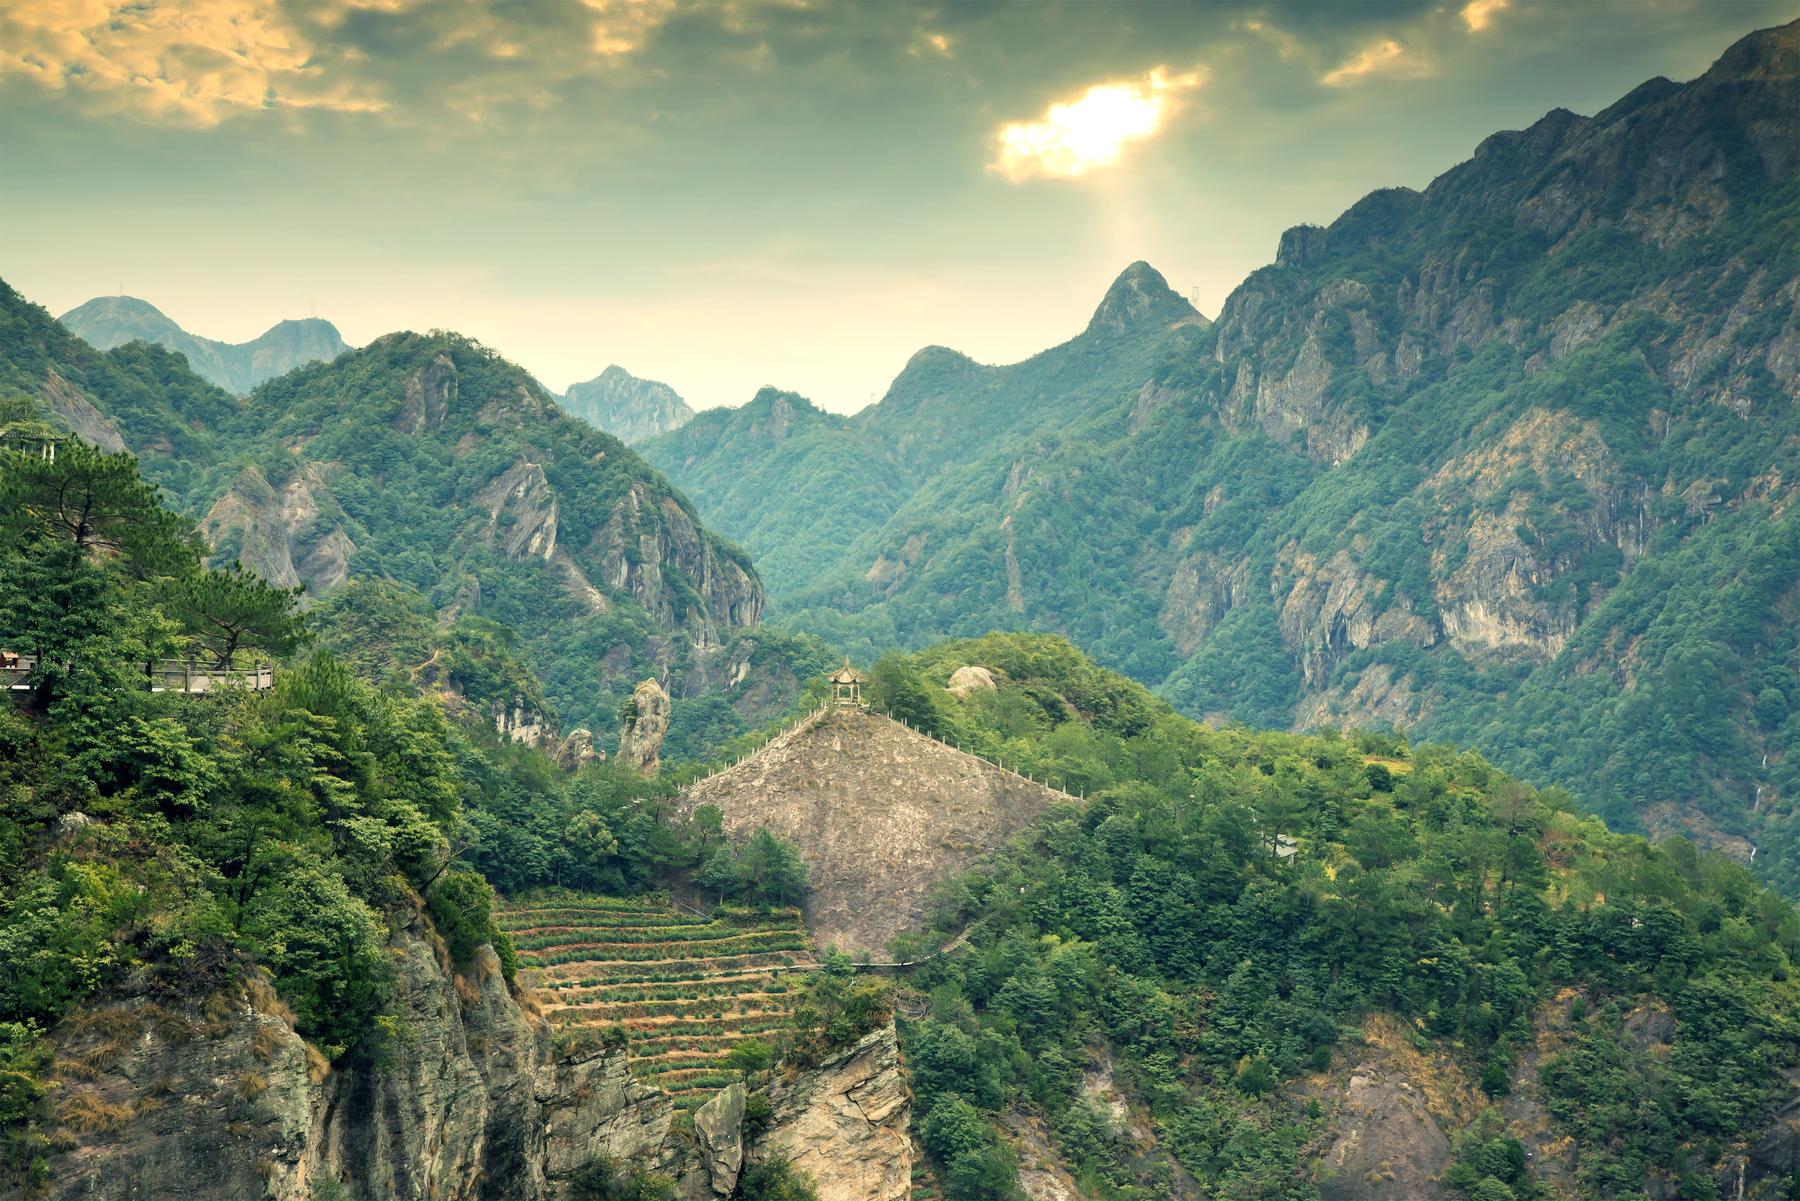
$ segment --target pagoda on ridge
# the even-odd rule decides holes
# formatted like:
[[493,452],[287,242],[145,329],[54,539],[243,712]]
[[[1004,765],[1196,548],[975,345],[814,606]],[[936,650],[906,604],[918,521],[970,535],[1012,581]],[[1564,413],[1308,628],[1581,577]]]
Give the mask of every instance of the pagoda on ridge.
[[862,687],[867,678],[854,668],[846,656],[844,664],[836,671],[830,674],[826,678],[833,688],[833,703],[841,707],[866,707],[862,694]]

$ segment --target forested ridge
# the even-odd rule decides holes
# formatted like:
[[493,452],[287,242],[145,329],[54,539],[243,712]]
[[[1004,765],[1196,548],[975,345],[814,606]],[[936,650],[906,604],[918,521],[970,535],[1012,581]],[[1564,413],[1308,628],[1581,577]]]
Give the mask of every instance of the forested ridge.
[[[903,1037],[918,1099],[918,1136],[953,1201],[1015,1196],[1020,1165],[1051,1155],[1095,1197],[1336,1195],[1337,1147],[1357,1118],[1343,1110],[1343,1076],[1366,1067],[1374,1046],[1430,1065],[1419,1084],[1460,1095],[1443,1180],[1472,1198],[1621,1195],[1658,1183],[1706,1198],[1740,1168],[1765,1197],[1794,1189],[1772,1114],[1800,1053],[1794,968],[1800,917],[1742,868],[1676,839],[1656,847],[1577,814],[1567,793],[1528,789],[1475,756],[1382,734],[1306,736],[1204,727],[1052,636],[996,635],[881,660],[869,671],[872,701],[915,726],[1088,796],[937,897],[934,927],[897,949],[905,959],[964,938],[909,978]],[[541,749],[501,741],[473,699],[534,688],[505,627],[470,617],[442,626],[400,585],[353,584],[297,620],[292,595],[239,572],[205,568],[192,524],[167,509],[130,460],[69,442],[54,461],[11,450],[0,468],[0,623],[38,662],[31,689],[0,716],[10,774],[0,815],[0,1030],[4,1031],[5,1170],[18,1188],[45,1183],[51,1157],[128,1126],[139,1114],[85,1084],[95,1066],[60,1052],[100,1003],[125,996],[173,1013],[262,987],[326,1064],[379,1066],[412,1036],[398,1008],[390,938],[409,923],[428,922],[451,962],[476,975],[488,945],[508,977],[517,961],[494,915],[493,885],[522,896],[549,886],[627,897],[679,877],[744,904],[787,905],[806,884],[793,850],[762,836],[732,848],[709,812],[680,823],[661,802],[693,766],[651,782],[610,763],[561,768]],[[794,1028],[771,1041],[800,1062],[865,1030],[887,1007],[840,962],[796,1005]],[[195,697],[147,692],[136,680],[145,658],[191,653],[283,656],[274,690]],[[988,667],[998,686],[952,698],[942,684],[963,664]],[[732,1062],[754,1085],[771,1070],[759,1052]],[[61,520],[71,489],[93,521]],[[211,617],[236,612],[229,649]]]
[[[969,950],[931,961],[909,981],[929,1009],[904,1027],[923,1140],[955,1201],[1009,1197],[1018,1131],[1041,1122],[1062,1162],[1093,1196],[1111,1198],[1365,1196],[1375,1159],[1337,1158],[1345,1143],[1380,1145],[1380,1127],[1343,1110],[1345,1077],[1367,1072],[1384,1035],[1431,1064],[1408,1087],[1464,1095],[1443,1177],[1454,1197],[1640,1196],[1650,1184],[1683,1198],[1729,1196],[1742,1162],[1766,1196],[1796,1196],[1800,1176],[1756,1157],[1774,1108],[1792,1096],[1787,1072],[1800,1062],[1800,915],[1742,867],[1676,839],[1655,846],[1577,814],[1566,791],[1530,789],[1469,752],[1377,734],[1307,736],[1202,727],[1052,637],[993,635],[883,661],[872,675],[877,699],[924,727],[1087,791],[1088,804],[1048,820],[996,861],[941,890],[927,948],[966,930]],[[941,685],[962,664],[986,665],[1002,684],[955,699]],[[1122,1082],[1122,1110],[1093,1082],[1100,1069]],[[1671,1034],[1642,1038],[1645,1015],[1668,1015]],[[1133,1126],[1145,1122],[1162,1154],[1145,1155]]]

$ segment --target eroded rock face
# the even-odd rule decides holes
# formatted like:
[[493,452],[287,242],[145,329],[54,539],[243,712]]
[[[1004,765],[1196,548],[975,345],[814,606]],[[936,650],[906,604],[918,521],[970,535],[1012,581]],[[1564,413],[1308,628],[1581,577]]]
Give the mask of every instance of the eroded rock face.
[[[588,574],[606,587],[628,593],[660,624],[685,627],[706,638],[715,627],[749,627],[759,621],[763,602],[762,587],[748,567],[722,550],[672,496],[655,497],[642,482],[633,485],[615,507],[609,520],[598,529],[577,557]],[[667,578],[663,567],[672,564],[680,569],[704,603],[704,608],[689,608]]]
[[531,557],[549,561],[558,549],[558,500],[540,464],[520,460],[496,477],[475,496],[473,504],[487,515],[483,538],[510,562]]
[[636,687],[620,730],[619,759],[647,776],[654,776],[660,768],[659,749],[668,729],[672,706],[670,696],[655,679],[647,679]]
[[606,759],[605,753],[595,746],[592,732],[584,727],[578,727],[565,736],[557,746],[554,755],[559,766],[568,771],[577,771],[591,763]]
[[349,575],[349,564],[358,549],[344,529],[329,483],[332,469],[327,463],[303,462],[280,488],[274,488],[257,467],[244,468],[202,520],[201,529],[212,547],[236,546],[238,562],[280,588],[302,585],[313,595],[342,583]]
[[127,450],[126,444],[116,425],[76,388],[53,369],[47,372],[41,395],[50,411],[64,422],[75,435],[96,448],[109,453],[119,453]]
[[745,1111],[746,1093],[742,1083],[733,1083],[717,1093],[696,1111],[694,1117],[695,1131],[712,1191],[720,1196],[729,1196],[734,1190],[744,1162],[745,1147],[742,1126]]
[[1366,1024],[1364,1046],[1353,1052],[1347,1078],[1324,1086],[1322,1098],[1333,1111],[1332,1124],[1314,1172],[1323,1201],[1439,1201],[1450,1194],[1439,1182],[1451,1156],[1450,1134],[1479,1113],[1481,1102],[1454,1062],[1440,1053],[1424,1054],[1413,1048],[1404,1028],[1394,1019],[1375,1015]]
[[911,1101],[901,1064],[895,1026],[890,1022],[839,1054],[790,1081],[780,1080],[770,1087],[771,1126],[752,1151],[752,1159],[779,1153],[812,1177],[820,1201],[903,1201],[911,1195],[912,1148],[907,1133]]
[[402,407],[394,422],[396,428],[414,437],[439,429],[456,401],[458,393],[458,374],[454,361],[446,354],[439,353],[430,363],[415,370],[406,380]]
[[[414,916],[390,940],[405,1038],[391,1042],[381,1064],[344,1063],[334,1070],[294,1031],[291,1015],[261,979],[195,1009],[133,996],[81,1011],[55,1033],[61,1063],[82,1065],[55,1094],[69,1135],[50,1163],[50,1201],[244,1201],[313,1201],[330,1180],[356,1201],[567,1201],[575,1175],[603,1155],[627,1170],[659,1172],[678,1182],[681,1201],[715,1201],[732,1193],[745,1158],[743,1086],[726,1088],[697,1113],[694,1136],[675,1130],[673,1098],[632,1075],[623,1050],[591,1045],[558,1055],[547,1027],[519,1005],[485,947],[469,971],[452,972],[424,917]],[[762,1146],[795,1156],[818,1180],[822,1201],[898,1201],[906,1195],[913,1160],[906,1136],[909,1098],[891,1023],[815,1069],[785,1075],[773,1094],[774,1122]]]

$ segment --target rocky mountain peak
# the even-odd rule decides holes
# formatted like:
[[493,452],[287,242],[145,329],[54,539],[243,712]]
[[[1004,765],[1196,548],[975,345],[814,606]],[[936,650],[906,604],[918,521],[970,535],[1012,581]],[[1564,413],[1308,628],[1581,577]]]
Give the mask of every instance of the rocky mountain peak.
[[1120,335],[1147,328],[1162,327],[1197,316],[1196,310],[1169,287],[1164,277],[1146,262],[1136,261],[1126,268],[1112,284],[1089,322],[1086,333]]
[[560,403],[565,410],[629,444],[635,444],[679,428],[694,416],[694,411],[680,395],[666,383],[637,377],[621,366],[612,363],[596,378],[571,385]]
[[331,322],[317,318],[281,321],[251,341],[232,344],[189,333],[147,300],[124,295],[94,298],[62,315],[61,324],[97,349],[108,350],[132,341],[147,341],[185,356],[193,372],[228,391],[246,393],[263,382],[311,362],[330,361],[349,348]]

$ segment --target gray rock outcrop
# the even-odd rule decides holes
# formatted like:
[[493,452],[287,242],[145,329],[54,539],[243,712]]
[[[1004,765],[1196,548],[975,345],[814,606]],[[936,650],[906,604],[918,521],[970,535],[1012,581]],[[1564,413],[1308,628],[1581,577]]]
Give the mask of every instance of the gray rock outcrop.
[[660,767],[659,750],[668,729],[671,712],[671,698],[655,679],[647,679],[637,686],[622,718],[620,732],[619,759],[648,777],[656,775]]

